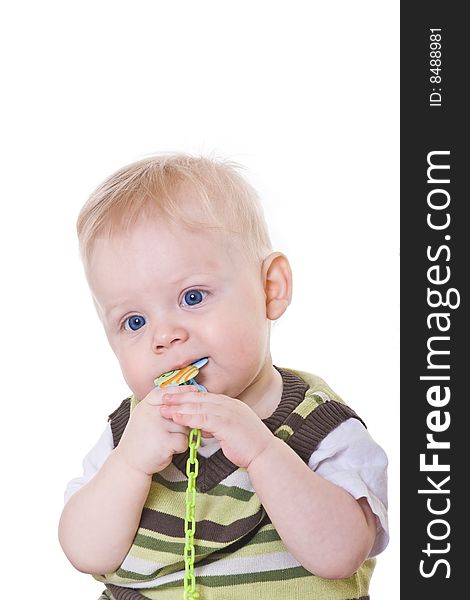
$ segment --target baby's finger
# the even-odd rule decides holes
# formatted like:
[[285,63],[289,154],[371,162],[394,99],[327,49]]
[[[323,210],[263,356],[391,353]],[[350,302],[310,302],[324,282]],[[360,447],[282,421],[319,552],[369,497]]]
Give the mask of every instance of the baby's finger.
[[164,417],[166,423],[165,428],[168,432],[173,433],[179,433],[187,435],[189,434],[189,429],[187,426],[176,423],[171,419]]
[[186,451],[188,447],[188,439],[187,435],[175,434],[177,435],[172,436],[172,450],[176,453],[181,453]]
[[217,428],[220,427],[220,421],[215,415],[201,414],[184,414],[180,412],[173,412],[172,418],[175,422],[192,428],[204,430],[207,433],[216,433]]
[[193,402],[191,403],[173,403],[169,404],[165,403],[160,407],[160,411],[163,416],[167,418],[172,416],[177,413],[186,414],[203,414],[217,416],[221,416],[223,413],[219,406],[204,402]]
[[[196,387],[196,391],[189,389],[183,390],[184,396],[180,394],[172,394],[167,391],[162,397],[162,405],[181,405],[185,403],[190,403],[213,402],[213,399],[211,395],[207,393],[199,391],[198,392]],[[192,387],[194,386],[187,386],[187,388]]]
[[148,404],[157,406],[163,404],[162,398],[165,395],[175,396],[184,392],[197,392],[198,388],[192,385],[185,385],[181,386],[168,386],[164,388],[155,388],[146,396],[145,400]]

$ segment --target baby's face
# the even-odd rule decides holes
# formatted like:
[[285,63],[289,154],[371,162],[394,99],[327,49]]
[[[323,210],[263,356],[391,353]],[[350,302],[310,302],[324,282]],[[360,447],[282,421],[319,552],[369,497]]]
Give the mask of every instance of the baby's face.
[[266,301],[260,267],[248,262],[228,237],[205,230],[193,231],[170,224],[167,220],[146,218],[139,221],[128,233],[97,239],[88,271],[89,282],[110,344],[118,359],[125,379],[133,393],[141,400],[154,388],[154,379],[162,373],[181,367],[206,356],[209,360],[196,379],[211,392],[239,398],[261,374],[272,368],[269,346],[270,323],[266,315]]

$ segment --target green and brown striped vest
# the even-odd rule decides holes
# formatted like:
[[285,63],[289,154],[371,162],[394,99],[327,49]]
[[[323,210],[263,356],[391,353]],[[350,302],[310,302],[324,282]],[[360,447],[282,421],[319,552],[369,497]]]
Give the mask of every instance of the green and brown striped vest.
[[[283,599],[368,600],[368,586],[376,559],[366,560],[357,572],[347,579],[329,580],[315,576],[302,567],[288,551],[271,522],[252,487],[247,471],[228,461],[220,448],[210,457],[199,456],[199,472],[197,480],[195,566],[196,586],[202,600],[238,600],[243,597],[262,600]],[[107,585],[100,600],[141,600],[148,598],[159,600],[179,600],[183,599],[184,551],[184,528],[187,453],[175,455],[171,464],[153,477],[150,492],[143,509],[141,520],[132,547],[117,572],[95,577]],[[264,423],[277,436],[283,439],[306,462],[321,441],[342,422],[350,418],[359,418],[321,379],[309,373],[278,368],[283,380],[282,398],[276,410]],[[110,416],[114,445],[118,444],[136,400],[129,397]]]

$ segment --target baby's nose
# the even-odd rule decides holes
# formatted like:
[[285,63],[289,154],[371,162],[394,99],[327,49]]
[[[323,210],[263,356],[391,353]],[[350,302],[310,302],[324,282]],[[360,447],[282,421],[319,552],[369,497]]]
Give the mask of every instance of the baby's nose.
[[155,332],[153,338],[153,350],[158,353],[168,348],[173,344],[186,341],[188,338],[188,334],[185,328],[178,326],[172,326],[168,325],[160,325]]

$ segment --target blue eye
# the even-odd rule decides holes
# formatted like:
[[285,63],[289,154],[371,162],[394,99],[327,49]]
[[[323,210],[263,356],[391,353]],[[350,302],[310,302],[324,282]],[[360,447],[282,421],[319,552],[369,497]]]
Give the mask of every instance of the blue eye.
[[205,292],[201,290],[191,290],[185,293],[183,298],[186,305],[191,306],[196,305],[203,301]]
[[126,330],[135,331],[139,330],[140,328],[144,326],[146,322],[144,317],[140,315],[131,315],[133,316],[127,318],[124,323],[124,326]]

